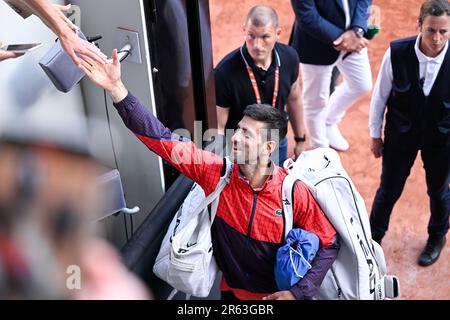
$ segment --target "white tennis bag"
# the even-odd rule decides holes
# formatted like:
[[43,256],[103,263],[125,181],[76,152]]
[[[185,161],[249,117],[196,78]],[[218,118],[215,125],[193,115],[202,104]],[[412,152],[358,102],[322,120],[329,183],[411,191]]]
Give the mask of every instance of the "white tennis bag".
[[[172,298],[178,291],[184,292],[188,296],[207,297],[213,285],[218,269],[213,254],[210,229],[218,207],[220,193],[229,181],[232,169],[232,165],[229,159],[225,158],[226,169],[224,174],[220,179],[214,192],[205,198],[204,190],[195,182],[188,195],[174,217],[163,240],[153,268],[155,274],[174,288],[168,299]],[[211,218],[207,208],[211,203]]]
[[371,233],[369,221],[364,201],[356,189],[350,178],[342,166],[339,156],[332,148],[319,148],[309,151],[303,152],[295,162],[291,159],[286,160],[284,166],[288,173],[283,183],[282,193],[284,210],[286,217],[286,229],[292,229],[292,193],[295,182],[299,180],[305,183],[327,217],[337,231],[341,246],[337,258],[326,275],[315,299],[343,299],[382,300],[386,298],[395,298],[399,296],[399,282],[396,276],[388,276],[384,254],[380,245],[371,239]]

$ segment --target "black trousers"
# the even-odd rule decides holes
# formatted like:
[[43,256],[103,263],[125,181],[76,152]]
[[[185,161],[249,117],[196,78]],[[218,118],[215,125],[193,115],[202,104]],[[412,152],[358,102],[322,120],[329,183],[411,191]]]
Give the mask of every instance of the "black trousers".
[[[374,239],[381,239],[388,229],[389,221],[392,210],[396,202],[399,198],[403,190],[406,181],[416,158],[419,150],[421,151],[421,157],[423,161],[426,176],[427,192],[430,199],[430,208],[431,214],[428,225],[428,233],[430,238],[436,239],[445,236],[449,228],[450,196],[449,180],[450,170],[450,148],[449,144],[440,148],[425,146],[420,147],[410,139],[406,139],[403,141],[396,139],[395,143],[387,136],[385,141],[383,153],[381,181],[374,200],[370,217],[370,223],[372,231],[372,235]],[[402,214],[414,214],[409,211]]]

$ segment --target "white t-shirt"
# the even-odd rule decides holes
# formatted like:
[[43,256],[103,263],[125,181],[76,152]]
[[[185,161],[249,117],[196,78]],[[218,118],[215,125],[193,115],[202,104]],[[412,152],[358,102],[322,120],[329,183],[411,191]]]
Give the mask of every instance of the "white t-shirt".
[[346,21],[345,23],[345,27],[346,29],[350,26],[351,20],[350,16],[350,12],[348,0],[342,0],[342,2],[345,14]]

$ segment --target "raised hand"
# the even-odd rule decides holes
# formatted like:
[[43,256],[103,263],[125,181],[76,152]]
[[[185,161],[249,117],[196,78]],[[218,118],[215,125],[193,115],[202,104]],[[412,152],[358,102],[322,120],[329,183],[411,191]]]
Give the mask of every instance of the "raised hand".
[[65,12],[70,9],[70,6],[64,6],[54,5],[47,0],[28,0],[24,2],[32,11],[35,14],[57,35],[61,42],[61,45],[76,65],[80,65],[80,59],[78,55],[83,54],[88,56],[92,59],[96,60],[102,63],[106,63],[106,56],[93,44],[78,37],[76,31],[79,29],[71,22],[67,18],[64,13]]
[[93,44],[87,41],[82,39],[71,29],[67,25],[68,31],[58,34],[62,46],[67,53],[71,58],[75,64],[80,65],[80,60],[77,55],[81,56],[82,55],[87,56],[101,63],[106,63],[106,56]]
[[107,91],[111,96],[114,102],[118,102],[122,100],[127,96],[128,92],[121,80],[121,72],[120,63],[118,57],[117,49],[114,49],[112,56],[112,63],[103,64],[93,59],[86,55],[80,55],[81,59],[80,67],[93,82],[99,86]]
[[89,42],[78,37],[77,33],[79,28],[74,24],[66,17],[65,12],[69,11],[71,7],[70,4],[65,6],[53,4],[53,8],[55,13],[59,18],[59,20],[64,22],[60,28],[56,28],[57,34],[61,42],[61,44],[64,49],[71,58],[75,64],[79,65],[80,61],[78,55],[82,54],[88,56],[92,59],[96,60],[102,63],[106,63],[106,56],[93,44]]

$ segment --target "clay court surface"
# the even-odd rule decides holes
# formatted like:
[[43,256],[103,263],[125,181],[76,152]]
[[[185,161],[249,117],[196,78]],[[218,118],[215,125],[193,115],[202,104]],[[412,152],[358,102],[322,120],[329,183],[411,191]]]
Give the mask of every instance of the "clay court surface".
[[[417,265],[416,261],[426,242],[427,236],[426,228],[429,217],[429,207],[422,161],[418,155],[404,191],[393,212],[389,230],[383,241],[383,245],[390,274],[396,275],[400,278],[401,288],[401,299],[416,299],[423,300],[450,299],[450,245],[444,248],[438,261],[433,265],[425,268]],[[381,170],[381,160],[374,158],[370,151],[370,141],[368,125],[370,94],[353,106],[347,114],[340,126],[341,130],[350,143],[350,150],[340,154],[345,167],[365,201],[369,213],[379,181]],[[237,1],[219,0],[210,0],[214,62],[214,66],[229,52],[243,44],[242,24],[249,9],[256,4],[269,4],[277,10],[283,31],[281,41],[287,44],[294,19],[294,17],[289,0],[272,0],[268,1],[242,0]],[[416,21],[421,2],[420,0],[391,1],[385,0],[374,0],[373,4],[380,15],[381,34],[370,42],[369,51],[374,83],[376,79],[383,55],[392,40],[417,34],[418,30]],[[292,133],[290,133],[290,147],[293,142]]]

